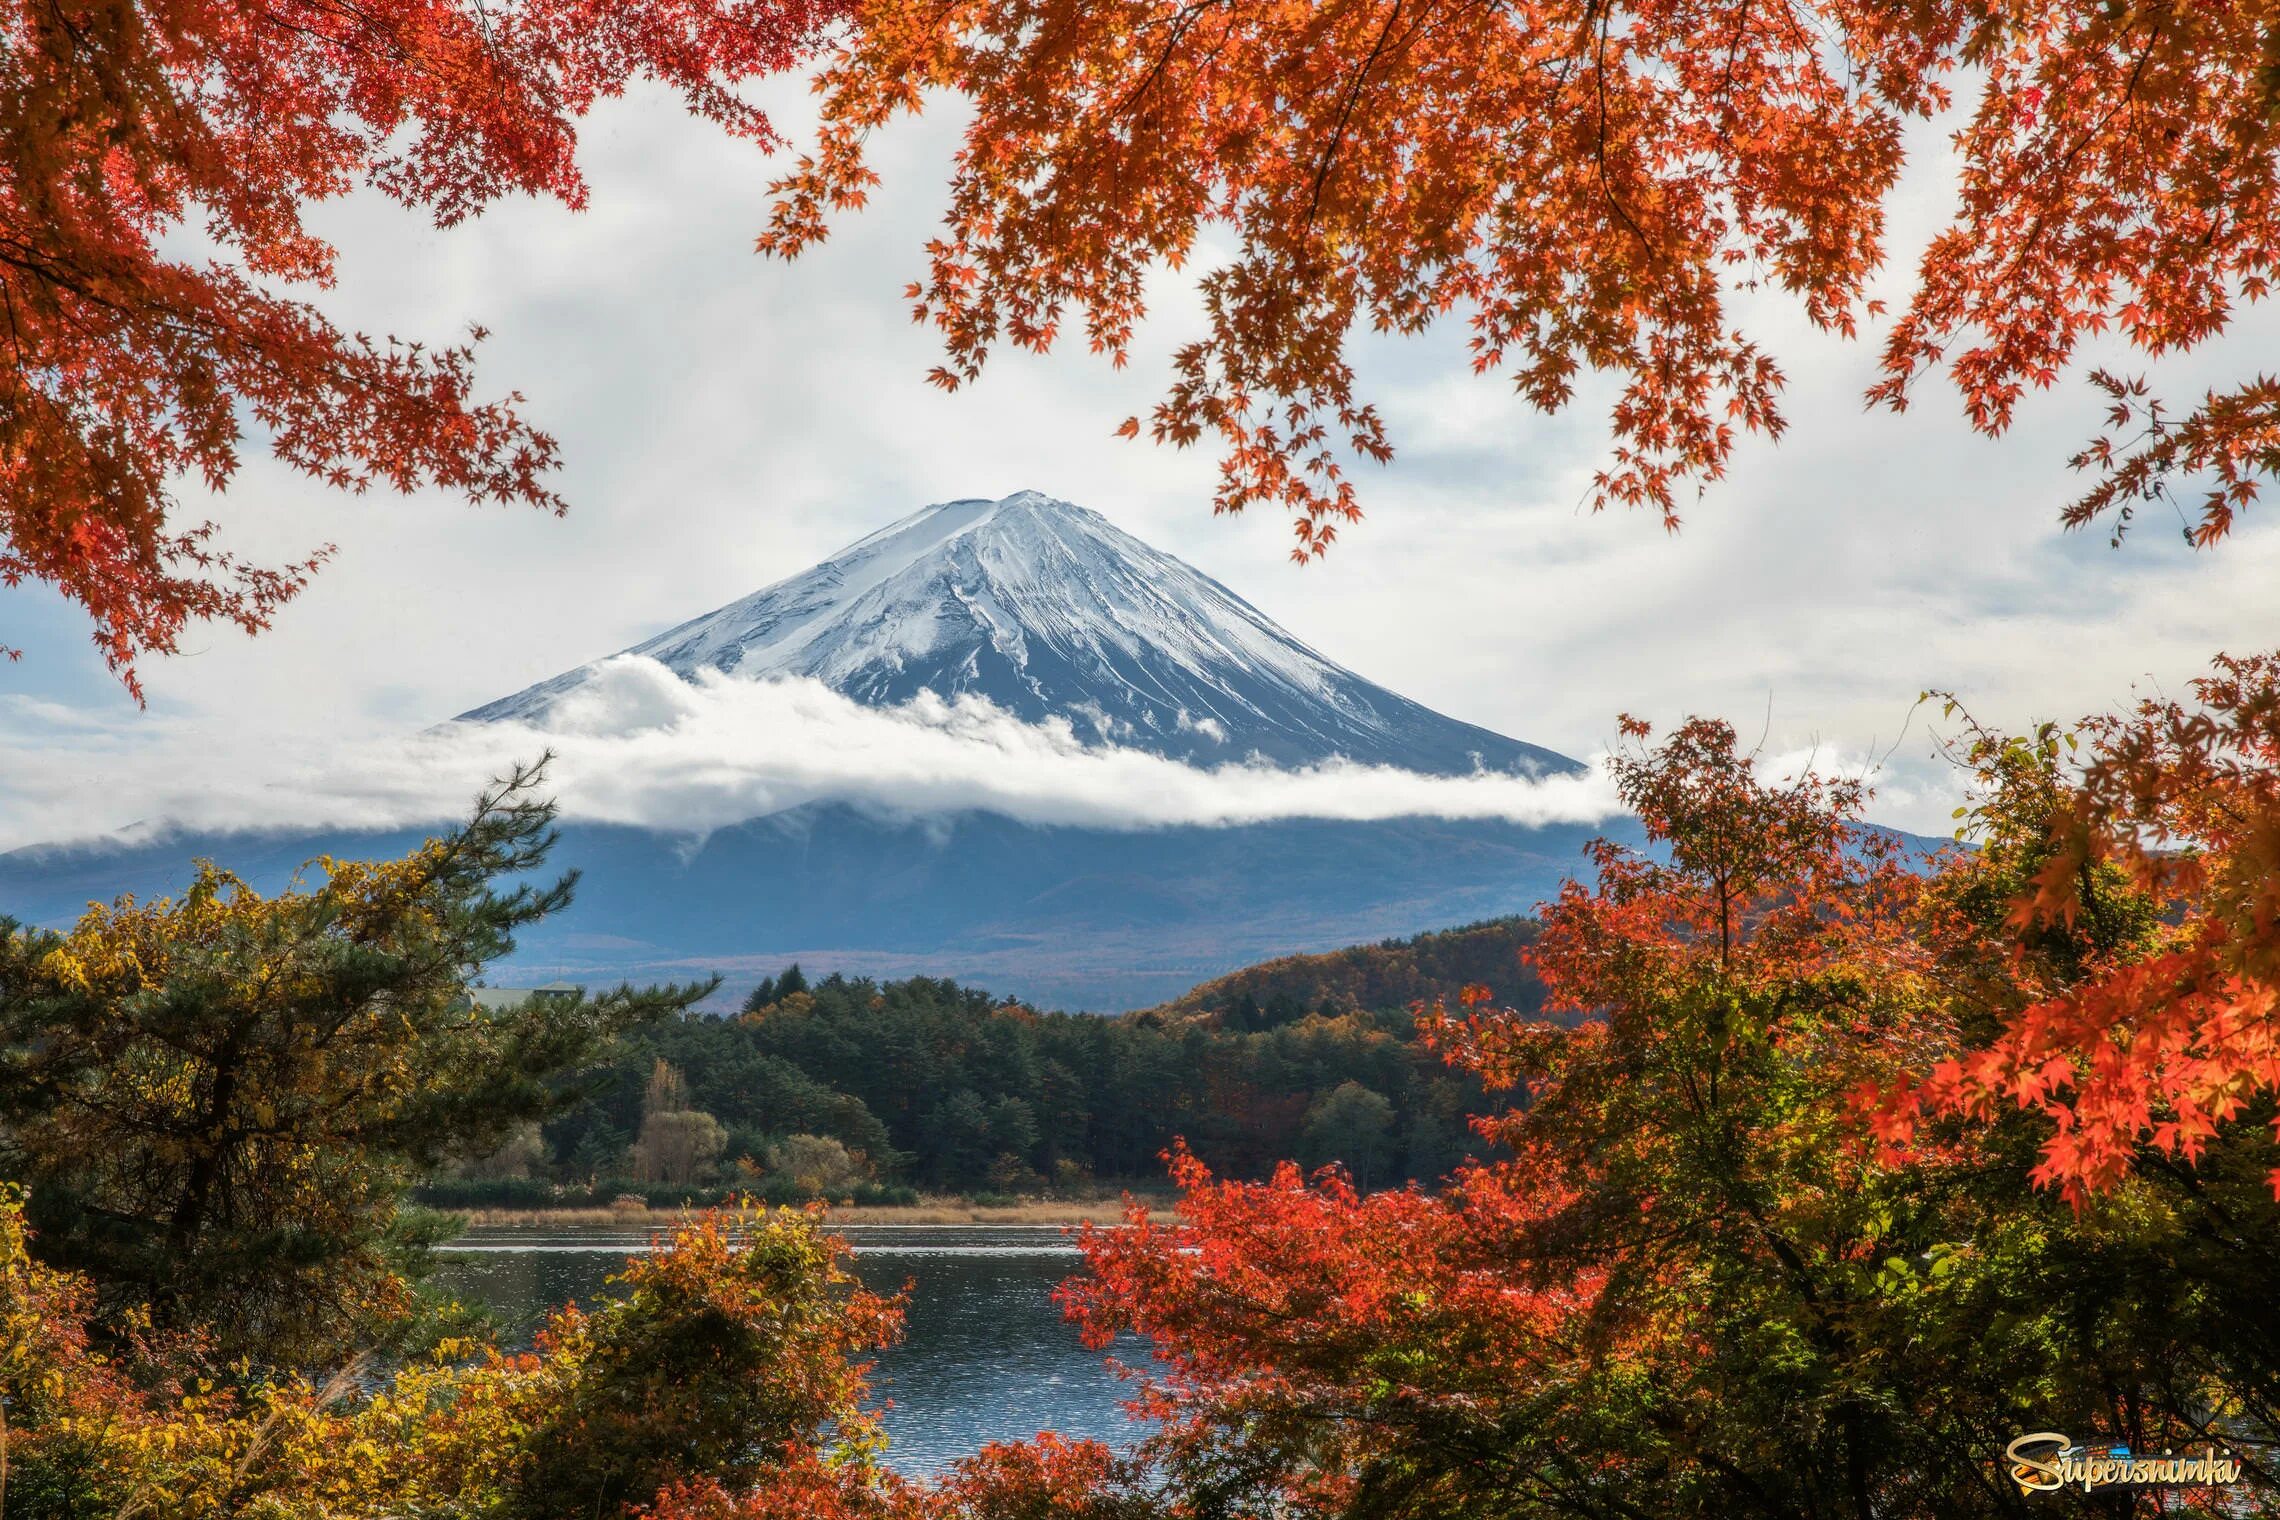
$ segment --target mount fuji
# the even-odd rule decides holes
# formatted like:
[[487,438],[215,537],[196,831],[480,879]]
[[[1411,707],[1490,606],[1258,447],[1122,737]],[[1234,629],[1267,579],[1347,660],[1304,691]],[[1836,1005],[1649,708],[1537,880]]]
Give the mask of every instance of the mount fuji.
[[[1580,768],[1561,755],[1444,716],[1327,661],[1214,579],[1120,531],[1100,514],[1032,490],[995,500],[955,500],[926,507],[804,572],[622,651],[655,660],[687,680],[708,669],[750,678],[809,676],[864,704],[893,704],[927,693],[981,697],[1028,723],[1061,718],[1083,739],[1142,749],[1191,764],[1253,759],[1291,766],[1343,759],[1435,774],[1489,770],[1541,775]],[[523,720],[543,725],[554,704],[589,678],[586,665],[461,715],[461,721]]]
[[[1594,833],[1635,834],[1628,820],[1558,825],[1418,816],[1120,828],[1035,824],[979,809],[919,818],[818,800],[694,835],[565,817],[553,865],[583,874],[573,907],[529,932],[493,980],[609,982],[723,973],[727,998],[795,958],[810,971],[951,976],[1047,1005],[1109,1011],[1163,1002],[1198,982],[1255,961],[1528,911],[1555,892]],[[1340,760],[1447,776],[1489,772],[1542,778],[1582,769],[1566,756],[1437,713],[1324,658],[1217,581],[1122,532],[1097,513],[1035,492],[930,505],[801,573],[631,647],[688,682],[807,677],[862,705],[893,706],[924,696],[983,699],[1026,723],[1064,725],[1079,744],[1136,749],[1206,768],[1239,761],[1298,768]],[[91,899],[178,891],[197,856],[212,857],[268,891],[320,852],[346,858],[402,853],[424,830],[214,835],[177,833],[0,854],[0,913],[44,924],[69,923]],[[462,714],[458,725],[511,720],[543,729],[609,661],[596,660]]]

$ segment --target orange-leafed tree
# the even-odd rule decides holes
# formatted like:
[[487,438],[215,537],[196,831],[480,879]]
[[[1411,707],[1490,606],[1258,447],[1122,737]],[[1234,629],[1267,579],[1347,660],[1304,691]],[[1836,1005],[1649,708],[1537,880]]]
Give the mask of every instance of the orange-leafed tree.
[[[1724,724],[1696,720],[1611,762],[1650,848],[1598,847],[1595,876],[1548,905],[1527,959],[1546,984],[1548,1019],[1524,1019],[1474,996],[1425,1020],[1454,1059],[1526,1100],[1476,1126],[1512,1158],[1464,1166],[1440,1191],[1359,1192],[1337,1171],[1254,1184],[1216,1180],[1183,1153],[1179,1222],[1156,1226],[1142,1213],[1086,1239],[1089,1273],[1064,1291],[1095,1340],[1135,1330],[1153,1342],[1141,1409],[1161,1423],[1148,1448],[1202,1513],[1612,1520],[1620,1516],[2020,1514],[2025,1500],[1991,1458],[2026,1428],[2099,1430],[2155,1453],[2223,1443],[2271,1483],[2280,1338],[2262,1263],[2280,1244],[2280,1215],[2258,1196],[2276,1148],[2261,1127],[2233,1126],[2212,1139],[2202,1168],[2157,1164],[2081,1202],[2026,1184],[2050,1125],[2032,1109],[1926,1115],[1906,1156],[1876,1144],[1854,1095],[1888,1088],[1987,1039],[2045,978],[2057,983],[2147,948],[2135,909],[2023,950],[2005,916],[2016,871],[1957,852],[1924,862],[1856,820],[1866,794],[1848,779],[1764,780]],[[2221,1513],[2226,1497],[2176,1492],[2176,1513]],[[2001,806],[2034,815],[2033,799],[2014,786]]]
[[1597,848],[1597,884],[1570,886],[1526,955],[1545,981],[1553,1020],[1523,1020],[1469,994],[1464,1007],[1429,1011],[1426,1026],[1458,1061],[1528,1101],[1476,1126],[1512,1159],[1465,1166],[1442,1190],[1360,1193],[1335,1170],[1308,1181],[1290,1167],[1264,1186],[1214,1180],[1184,1154],[1173,1165],[1185,1191],[1178,1226],[1127,1225],[1087,1238],[1089,1274],[1066,1292],[1094,1337],[1139,1330],[1165,1359],[1143,1404],[1164,1426],[1153,1448],[1185,1485],[1239,1514],[1273,1494],[1299,1514],[1443,1516],[1696,1514],[1738,1504],[1762,1513],[1845,1512],[1850,1467],[1887,1503],[1944,1499],[1953,1464],[1911,1482],[1889,1454],[1963,1440],[1896,1397],[1879,1405],[1847,1340],[1885,1312],[1875,1263],[1925,1245],[1866,1146],[1843,1143],[1847,1078],[1904,1070],[1938,1011],[1922,994],[1905,930],[1916,886],[1848,817],[1860,788],[1845,782],[1762,783],[1724,725],[1699,721],[1613,765],[1657,849]]
[[475,500],[562,509],[547,482],[557,445],[519,413],[519,396],[479,397],[470,342],[434,347],[343,332],[292,292],[330,283],[336,254],[306,221],[309,204],[368,184],[450,226],[510,192],[586,201],[575,155],[577,122],[595,103],[647,78],[681,92],[692,111],[763,149],[776,141],[767,118],[738,94],[740,83],[797,64],[838,10],[837,0],[377,0],[10,0],[0,7],[0,583],[46,582],[88,609],[103,656],[137,695],[136,658],[171,650],[193,620],[226,620],[255,631],[301,587],[327,551],[281,565],[251,564],[223,548],[212,525],[183,520],[176,491],[184,478],[226,487],[251,438],[312,479],[340,489],[440,487]]
[[[1979,431],[2000,433],[2028,389],[2053,384],[2092,336],[2113,332],[2147,358],[2210,341],[2264,291],[2280,243],[2275,9],[2265,0],[2109,5],[2076,0],[1824,0],[1766,8],[1743,0],[1530,0],[1490,8],[1449,0],[865,0],[853,35],[827,72],[821,145],[784,183],[764,249],[796,255],[875,183],[863,154],[871,130],[946,90],[971,100],[946,223],[911,299],[944,336],[943,385],[970,382],[998,344],[1043,350],[1075,322],[1093,350],[1125,363],[1156,266],[1202,261],[1203,330],[1177,350],[1170,389],[1146,425],[1158,441],[1223,448],[1219,508],[1278,503],[1295,511],[1299,556],[1320,552],[1358,508],[1347,467],[1391,453],[1385,419],[1358,390],[1349,343],[1359,330],[1414,333],[1450,316],[1468,325],[1471,362],[1547,413],[1568,405],[1587,370],[1613,377],[1613,456],[1596,478],[1595,501],[1648,506],[1675,524],[1684,493],[1722,474],[1742,433],[1782,431],[1777,357],[1736,325],[1735,292],[1762,286],[1794,297],[1813,325],[1848,336],[1882,313],[1869,282],[1888,256],[1886,216],[1910,127],[1958,110],[1959,199],[1888,336],[1874,401],[1900,408],[1922,376],[1945,367]],[[2178,413],[2132,375],[2097,371],[2115,426],[2074,461],[2094,477],[2065,520],[2115,524],[2180,477],[2206,477],[2194,536],[2213,543],[2280,460],[2280,382],[2258,376]]]
[[[1967,869],[1996,882],[2003,898],[2011,1000],[1989,1000],[1985,1037],[1877,1103],[1887,1138],[1904,1147],[1926,1114],[2031,1109],[2050,1121],[2035,1179],[2080,1204],[2153,1158],[2197,1165],[2229,1126],[2272,1125],[2280,1088],[2280,654],[2219,658],[2186,699],[2148,698],[2130,712],[2091,717],[2068,734],[2048,725],[2029,738],[1975,731],[1967,753],[1982,786],[1969,823],[1982,848]],[[2280,1165],[2269,1179],[2280,1194]]]

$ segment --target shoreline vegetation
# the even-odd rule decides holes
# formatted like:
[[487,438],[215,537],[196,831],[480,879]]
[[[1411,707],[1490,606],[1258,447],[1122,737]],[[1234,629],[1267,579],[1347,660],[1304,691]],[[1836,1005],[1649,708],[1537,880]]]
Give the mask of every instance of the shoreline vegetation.
[[[1183,1144],[1223,1176],[1262,1180],[1288,1159],[1310,1172],[1336,1161],[1365,1189],[1408,1180],[1431,1186],[1481,1149],[1467,1116],[1496,1109],[1500,1100],[1419,1037],[1416,1009],[1482,985],[1525,1014],[1541,1003],[1519,957],[1535,930],[1526,920],[1503,919],[1320,955],[1288,957],[1223,977],[1162,1008],[1108,1016],[1043,1011],[971,986],[924,976],[884,982],[833,973],[811,984],[795,964],[756,985],[733,1016],[680,1010],[623,1030],[608,1056],[584,1070],[553,1112],[447,1157],[412,1192],[421,1207],[478,1217],[716,1204],[742,1193],[772,1205],[827,1199],[915,1222],[1068,1222],[1095,1217],[1132,1182],[1140,1196],[1163,1193],[1165,1157]],[[582,988],[484,989],[500,1007],[560,1003],[567,1016]]]
[[[1088,1200],[1044,1199],[984,1203],[958,1196],[926,1197],[913,1204],[855,1204],[825,1205],[825,1227],[848,1225],[1048,1225],[1111,1224],[1123,1221],[1127,1198],[1111,1196]],[[622,1227],[627,1229],[666,1228],[705,1211],[703,1206],[644,1206],[532,1208],[473,1208],[446,1210],[463,1220],[467,1229],[564,1228]],[[1168,1199],[1135,1194],[1130,1199],[1146,1203],[1150,1222],[1165,1225],[1175,1218]]]

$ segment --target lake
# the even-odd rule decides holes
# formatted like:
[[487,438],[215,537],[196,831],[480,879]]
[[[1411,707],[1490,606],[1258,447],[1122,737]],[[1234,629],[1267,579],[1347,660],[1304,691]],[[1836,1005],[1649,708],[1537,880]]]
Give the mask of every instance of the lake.
[[[903,1340],[878,1358],[874,1394],[887,1402],[888,1465],[911,1476],[930,1473],[992,1441],[1025,1438],[1043,1429],[1125,1445],[1136,1430],[1120,1407],[1131,1391],[1100,1354],[1085,1349],[1050,1297],[1055,1286],[1079,1267],[1080,1259],[1059,1227],[962,1225],[845,1225],[835,1229],[854,1245],[853,1267],[866,1287],[886,1294],[910,1287]],[[546,1311],[566,1301],[592,1302],[628,1253],[647,1249],[646,1230],[517,1228],[472,1229],[447,1248],[438,1279],[464,1302],[489,1309],[509,1336],[524,1344]],[[1116,1352],[1127,1363],[1145,1364],[1145,1344],[1134,1340]]]

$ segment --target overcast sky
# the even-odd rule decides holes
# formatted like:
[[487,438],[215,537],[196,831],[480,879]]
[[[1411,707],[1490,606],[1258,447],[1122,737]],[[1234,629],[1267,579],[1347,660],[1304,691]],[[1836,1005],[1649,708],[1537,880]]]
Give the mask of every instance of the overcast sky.
[[[1886,755],[1881,817],[1943,831],[1956,787],[1910,708],[1924,687],[1953,687],[1993,722],[2073,715],[2188,680],[2214,651],[2280,644],[2280,509],[2261,506],[2221,552],[2186,550],[2175,519],[2149,511],[2127,548],[2057,528],[2056,512],[2078,487],[2063,461],[2098,426],[2097,398],[2074,380],[2028,403],[2003,441],[1971,436],[1945,383],[1925,384],[1907,417],[1862,411],[1880,333],[1852,346],[1816,336],[1780,301],[1754,299],[1741,313],[1789,372],[1787,439],[1749,442],[1672,537],[1650,516],[1585,512],[1585,482],[1607,456],[1604,389],[1548,420],[1464,368],[1461,330],[1364,344],[1361,378],[1391,419],[1398,459],[1358,476],[1368,514],[1324,564],[1292,566],[1286,518],[1210,516],[1215,459],[1112,438],[1115,423],[1157,398],[1169,348],[1194,332],[1184,286],[1167,282],[1129,371],[1116,375],[1077,346],[1044,360],[1001,353],[980,386],[946,397],[923,381],[938,352],[900,295],[938,221],[953,120],[947,112],[878,140],[884,189],[823,248],[789,267],[753,255],[771,166],[653,97],[604,108],[585,133],[592,210],[513,203],[448,234],[369,196],[327,207],[317,221],[343,248],[342,279],[321,303],[348,326],[443,341],[484,322],[483,387],[524,392],[530,416],[563,440],[568,520],[431,498],[337,497],[257,458],[211,510],[236,548],[280,559],[333,540],[339,556],[261,639],[210,629],[143,670],[152,708],[139,714],[90,652],[83,615],[40,589],[0,592],[0,640],[26,652],[0,673],[0,845],[128,823],[200,789],[257,796],[264,766],[355,756],[785,577],[922,503],[1035,488],[1085,504],[1217,577],[1330,657],[1448,714],[1580,757],[1604,746],[1622,710],[1668,722],[1693,711],[1727,715],[1774,754]],[[1949,195],[1941,142],[1925,133],[1896,217],[1892,301]],[[2155,372],[2175,396],[2254,371],[2280,331],[2261,315],[2211,355]],[[804,130],[807,97],[795,83],[769,92],[782,127]]]

